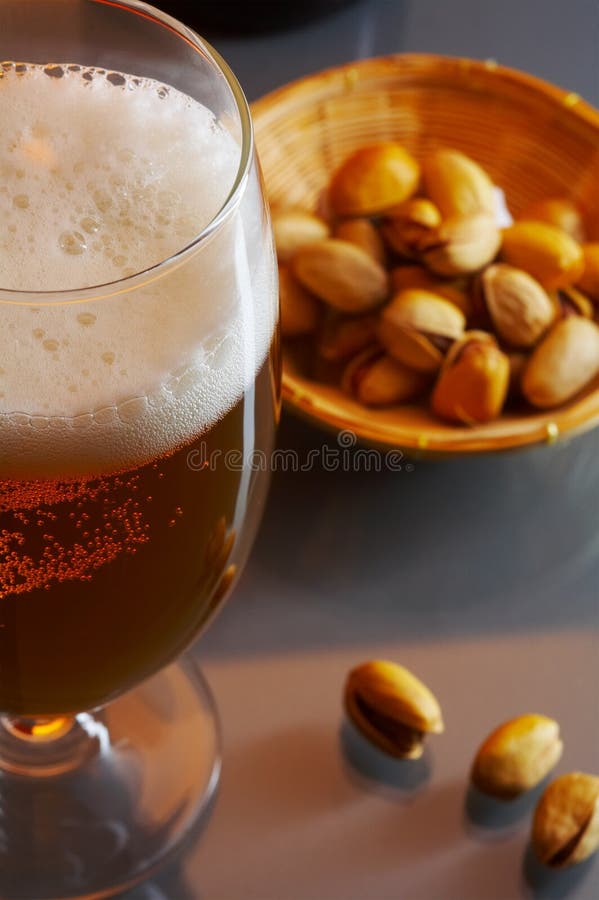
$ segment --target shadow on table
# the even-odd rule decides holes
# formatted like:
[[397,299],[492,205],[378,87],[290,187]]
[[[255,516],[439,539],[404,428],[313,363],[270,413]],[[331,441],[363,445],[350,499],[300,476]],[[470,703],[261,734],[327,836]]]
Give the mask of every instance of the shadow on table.
[[504,839],[510,834],[519,830],[524,823],[529,822],[540,796],[547,785],[548,777],[532,790],[526,792],[520,797],[507,801],[498,800],[484,794],[471,785],[467,788],[464,804],[464,821],[467,832],[475,839],[486,843]]
[[[247,653],[346,644],[384,639],[391,629],[408,640],[431,636],[431,629],[445,635],[529,631],[596,624],[599,614],[596,573],[599,545],[597,514],[599,507],[599,430],[572,441],[516,453],[438,462],[413,461],[399,471],[364,471],[364,462],[334,439],[293,418],[283,417],[278,447],[297,452],[296,469],[304,465],[306,471],[275,471],[265,518],[254,550],[233,602],[210,633],[216,637],[202,645],[203,656],[210,657],[211,647]],[[276,637],[264,624],[277,615]],[[337,451],[338,467],[333,469],[330,451]],[[288,615],[281,618],[279,605],[284,602]]]
[[360,788],[381,793],[393,798],[412,798],[422,790],[431,779],[432,768],[428,748],[424,749],[423,755],[417,759],[396,759],[379,750],[369,741],[360,735],[350,722],[343,720],[339,733],[339,741],[346,772],[350,780]]
[[531,896],[535,900],[563,900],[574,895],[575,891],[580,888],[582,882],[593,877],[597,880],[597,874],[592,872],[596,860],[592,857],[584,862],[566,869],[558,870],[547,868],[537,861],[529,845],[524,855],[523,866],[524,879],[532,891]]

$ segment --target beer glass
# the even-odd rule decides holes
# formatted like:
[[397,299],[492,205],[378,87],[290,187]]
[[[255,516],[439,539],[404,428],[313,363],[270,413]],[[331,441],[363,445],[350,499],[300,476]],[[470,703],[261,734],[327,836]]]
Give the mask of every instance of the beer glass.
[[248,107],[235,77],[216,52],[178,21],[138,0],[0,0],[0,69],[0,216],[0,547],[0,898],[103,897],[145,878],[198,822],[219,778],[219,735],[212,700],[191,656],[174,663],[221,605],[248,554],[264,500],[278,404],[276,271],[269,223],[254,151]]

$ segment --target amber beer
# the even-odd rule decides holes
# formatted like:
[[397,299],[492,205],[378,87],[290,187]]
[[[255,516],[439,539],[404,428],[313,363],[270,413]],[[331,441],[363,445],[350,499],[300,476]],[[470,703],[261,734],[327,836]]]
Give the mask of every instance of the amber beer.
[[[271,356],[242,400],[208,432],[171,453],[132,470],[96,477],[64,480],[0,481],[0,709],[16,714],[36,715],[90,709],[136,682],[178,654],[198,632],[231,585],[245,548],[236,544],[237,530],[245,515],[258,519],[266,486],[263,472],[256,466],[249,476],[242,466],[227,467],[222,451],[234,450],[250,462],[256,450],[268,452],[273,438],[273,387],[275,376]],[[202,458],[207,464],[199,469],[194,460]],[[246,527],[244,543],[251,539]]]
[[[234,450],[247,462],[256,449],[268,453],[273,439],[276,391],[274,285],[271,247],[242,203],[208,245],[197,265],[192,255],[162,277],[134,275],[169,257],[208,224],[226,199],[235,176],[239,150],[199,104],[147,80],[116,78],[65,66],[49,71],[33,65],[22,71],[5,70],[0,89],[6,155],[0,161],[8,188],[0,192],[0,209],[8,236],[0,242],[0,577],[0,712],[32,716],[73,712],[97,707],[173,659],[194,637],[228,590],[250,540],[264,497],[266,473],[247,465],[227,466],[224,451]],[[107,288],[88,298],[30,298],[26,291],[61,291],[132,278],[130,290]],[[211,165],[190,165],[190,151]]]

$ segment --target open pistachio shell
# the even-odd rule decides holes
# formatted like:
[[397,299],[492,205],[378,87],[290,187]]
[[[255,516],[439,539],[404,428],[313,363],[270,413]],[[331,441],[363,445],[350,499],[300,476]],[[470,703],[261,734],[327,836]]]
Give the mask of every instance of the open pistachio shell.
[[390,354],[404,364],[420,371],[433,372],[439,368],[444,355],[451,343],[463,333],[465,322],[464,314],[452,303],[443,297],[432,292],[419,289],[408,289],[398,293],[384,309],[381,316],[378,334],[381,342]]
[[574,771],[558,777],[546,789],[540,799],[534,814],[532,829],[532,846],[539,860],[550,867],[559,868],[582,862],[599,848],[599,776]]

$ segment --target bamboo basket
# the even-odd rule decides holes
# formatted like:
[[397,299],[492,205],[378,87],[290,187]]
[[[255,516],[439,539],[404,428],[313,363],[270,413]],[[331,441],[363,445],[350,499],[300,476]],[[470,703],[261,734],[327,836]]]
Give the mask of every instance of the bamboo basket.
[[[418,158],[439,145],[456,147],[476,159],[505,192],[510,210],[516,215],[527,203],[546,196],[570,196],[584,211],[591,239],[599,240],[599,112],[572,94],[525,74],[499,66],[495,62],[422,55],[403,55],[365,60],[309,76],[267,95],[252,105],[257,147],[271,204],[317,209],[332,171],[356,148],[381,139],[399,140]],[[365,409],[333,387],[307,379],[293,350],[286,346],[283,359],[283,399],[287,407],[330,429],[349,429],[369,445],[402,449],[412,455],[450,455],[507,449],[548,442],[589,429],[599,424],[599,383],[568,404],[552,411],[507,413],[495,422],[473,427],[451,426],[433,417],[423,405],[406,405],[384,409]]]

